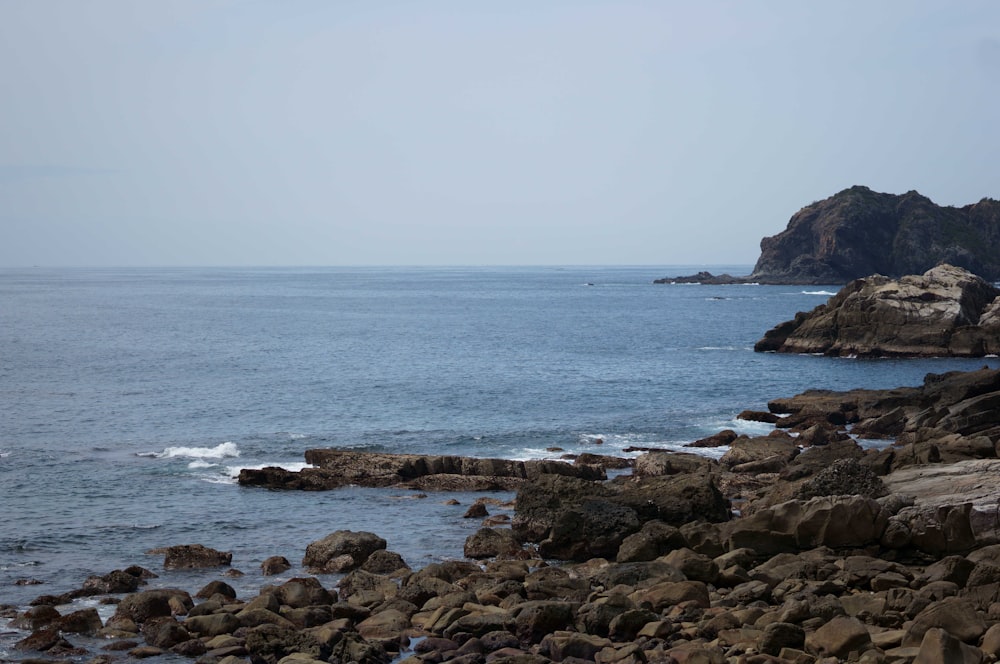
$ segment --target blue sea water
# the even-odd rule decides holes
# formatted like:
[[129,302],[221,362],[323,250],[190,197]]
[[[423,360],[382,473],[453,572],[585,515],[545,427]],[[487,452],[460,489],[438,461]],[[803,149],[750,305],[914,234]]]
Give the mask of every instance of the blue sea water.
[[[653,278],[697,271],[691,266],[651,267],[175,269],[0,269],[0,604],[23,605],[39,594],[59,594],[80,586],[85,577],[136,563],[161,572],[162,559],[144,553],[154,547],[194,542],[233,552],[233,566],[248,574],[232,583],[248,595],[267,582],[258,572],[261,560],[283,554],[296,565],[285,577],[303,573],[297,566],[308,543],[338,529],[374,530],[415,567],[462,554],[463,540],[480,525],[460,518],[475,495],[457,495],[462,505],[445,505],[446,496],[357,488],[321,493],[285,493],[239,488],[232,477],[241,467],[302,467],[304,449],[326,447],[515,458],[559,457],[547,448],[617,454],[631,445],[673,448],[724,428],[766,433],[767,427],[733,419],[743,409],[766,409],[766,401],[814,388],[888,387],[919,383],[926,373],[997,365],[996,359],[855,360],[753,353],[752,346],[769,327],[824,302],[839,287],[653,285]],[[220,572],[166,572],[155,582],[195,590]],[[43,585],[14,585],[30,577]],[[722,268],[742,275],[748,266]]]

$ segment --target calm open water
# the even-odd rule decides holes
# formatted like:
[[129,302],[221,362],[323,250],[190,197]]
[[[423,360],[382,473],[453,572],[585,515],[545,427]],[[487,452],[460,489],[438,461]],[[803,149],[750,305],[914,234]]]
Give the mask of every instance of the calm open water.
[[[445,495],[422,498],[403,490],[348,489],[325,493],[279,493],[238,488],[232,477],[241,467],[301,464],[304,449],[332,446],[375,450],[525,458],[552,457],[549,447],[613,454],[630,445],[674,447],[725,428],[764,432],[767,427],[733,420],[745,408],[766,409],[766,401],[812,388],[890,387],[920,382],[926,373],[997,365],[997,360],[856,360],[752,353],[753,343],[771,326],[824,302],[839,286],[664,286],[652,279],[697,271],[696,267],[202,269],[0,269],[0,603],[22,605],[35,596],[77,589],[86,576],[137,563],[158,571],[163,559],[143,553],[153,547],[194,542],[234,552],[233,566],[247,573],[235,586],[249,595],[266,582],[257,571],[264,557],[283,554],[297,566],[308,543],[340,528],[376,531],[414,567],[461,554],[463,541],[479,525],[460,518],[474,495],[460,495],[461,506],[444,505]],[[166,573],[157,583],[195,590],[220,572]],[[13,585],[26,577],[45,582],[35,586]],[[722,268],[743,275],[750,266]]]

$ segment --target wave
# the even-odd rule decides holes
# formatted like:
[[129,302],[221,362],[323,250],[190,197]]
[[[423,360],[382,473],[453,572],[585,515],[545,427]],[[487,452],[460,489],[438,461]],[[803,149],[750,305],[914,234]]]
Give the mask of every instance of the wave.
[[817,291],[801,291],[801,294],[808,295],[813,295],[832,296],[837,294],[834,292],[823,290],[819,290]]
[[214,447],[169,447],[160,452],[140,453],[139,456],[151,457],[160,459],[167,458],[174,458],[183,457],[201,459],[211,458],[218,459],[240,457],[240,451],[235,443],[231,442],[226,442]]

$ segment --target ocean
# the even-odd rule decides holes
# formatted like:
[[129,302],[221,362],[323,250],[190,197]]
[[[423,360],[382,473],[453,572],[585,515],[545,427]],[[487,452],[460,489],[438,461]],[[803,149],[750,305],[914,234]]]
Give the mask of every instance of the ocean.
[[[77,589],[87,576],[138,564],[161,574],[151,584],[196,590],[222,571],[166,572],[150,548],[194,543],[233,552],[233,565],[246,576],[226,579],[244,596],[304,572],[299,565],[307,544],[339,528],[376,532],[413,567],[462,556],[463,540],[481,524],[461,516],[477,495],[426,495],[400,489],[348,488],[330,492],[276,492],[238,487],[234,478],[241,467],[302,467],[304,450],[319,447],[529,459],[583,452],[620,455],[631,445],[683,450],[683,444],[726,428],[764,435],[770,427],[734,419],[744,409],[766,409],[767,401],[813,388],[883,388],[920,383],[926,373],[998,365],[998,359],[863,360],[753,353],[752,346],[771,326],[822,303],[840,287],[653,285],[654,278],[696,272],[701,266],[610,267],[0,269],[0,603],[23,607],[34,597]],[[294,568],[280,577],[261,577],[259,565],[272,554],[288,557]],[[0,620],[0,660],[23,634]],[[748,274],[750,266],[726,266],[712,270]]]

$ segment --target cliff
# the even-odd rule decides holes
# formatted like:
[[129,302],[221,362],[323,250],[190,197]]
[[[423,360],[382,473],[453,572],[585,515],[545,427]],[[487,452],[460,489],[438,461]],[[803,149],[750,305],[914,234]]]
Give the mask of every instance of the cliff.
[[899,195],[875,192],[865,186],[855,186],[803,208],[792,216],[785,231],[761,241],[761,256],[748,280],[763,283],[793,283],[797,284],[844,283],[870,274],[880,274],[892,277],[922,273],[943,261],[964,268],[990,281],[1000,280],[1000,201],[986,198],[977,203],[959,208],[939,206],[915,191]]

